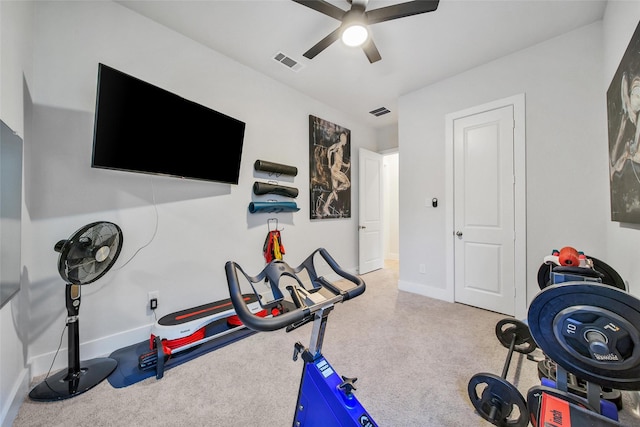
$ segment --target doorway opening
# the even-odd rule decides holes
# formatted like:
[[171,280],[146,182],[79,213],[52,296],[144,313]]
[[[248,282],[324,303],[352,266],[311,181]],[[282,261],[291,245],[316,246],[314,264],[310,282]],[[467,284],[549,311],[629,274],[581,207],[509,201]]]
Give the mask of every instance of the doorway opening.
[[399,152],[396,150],[387,152],[383,152],[383,230],[384,254],[384,267],[399,272],[399,264],[400,260],[399,247]]

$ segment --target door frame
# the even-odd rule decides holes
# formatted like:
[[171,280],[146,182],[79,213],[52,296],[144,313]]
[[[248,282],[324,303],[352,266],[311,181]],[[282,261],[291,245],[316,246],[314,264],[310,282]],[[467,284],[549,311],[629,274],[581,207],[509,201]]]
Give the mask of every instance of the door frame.
[[515,240],[514,252],[515,294],[515,318],[520,319],[526,318],[527,310],[526,231],[526,170],[525,93],[515,95],[445,115],[445,199],[445,239],[446,287],[450,302],[455,300],[455,278],[454,265],[455,261],[454,234],[454,208],[454,121],[460,118],[507,106],[513,106],[514,118],[514,208]]

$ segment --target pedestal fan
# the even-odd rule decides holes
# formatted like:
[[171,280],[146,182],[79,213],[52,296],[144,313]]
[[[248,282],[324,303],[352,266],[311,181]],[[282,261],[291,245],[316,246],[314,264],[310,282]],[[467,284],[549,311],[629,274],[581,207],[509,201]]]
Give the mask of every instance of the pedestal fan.
[[68,334],[68,368],[48,377],[41,383],[31,390],[29,397],[36,401],[54,401],[70,398],[89,390],[109,376],[117,366],[117,361],[110,358],[98,358],[81,362],[79,355],[79,322],[78,317],[80,305],[81,286],[94,282],[101,277],[112,267],[120,252],[122,244],[122,231],[115,223],[101,221],[86,225],[77,231],[67,240],[60,240],[53,249],[60,254],[58,264],[59,273],[66,282],[66,299]]

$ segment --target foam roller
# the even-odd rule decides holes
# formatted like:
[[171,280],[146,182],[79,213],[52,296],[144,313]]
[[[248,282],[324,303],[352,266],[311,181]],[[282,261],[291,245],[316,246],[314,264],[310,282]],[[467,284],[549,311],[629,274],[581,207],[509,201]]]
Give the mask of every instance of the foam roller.
[[259,171],[280,174],[294,176],[296,176],[298,172],[296,167],[267,161],[263,160],[256,160],[254,164],[254,170]]
[[298,190],[297,188],[280,185],[271,183],[259,182],[254,182],[253,189],[254,194],[258,195],[271,194],[275,194],[287,197],[291,197],[294,198],[298,196]]
[[250,213],[269,213],[292,212],[296,212],[300,210],[295,202],[251,202],[249,205],[249,209]]

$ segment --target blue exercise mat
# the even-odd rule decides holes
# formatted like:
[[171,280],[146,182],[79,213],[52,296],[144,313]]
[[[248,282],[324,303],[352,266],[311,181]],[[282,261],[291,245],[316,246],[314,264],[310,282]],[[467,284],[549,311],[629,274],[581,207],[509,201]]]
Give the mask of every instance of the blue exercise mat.
[[[134,384],[147,378],[157,376],[157,366],[147,370],[140,370],[138,363],[139,356],[150,351],[149,339],[123,348],[113,352],[109,357],[116,360],[118,364],[116,368],[108,378],[109,383],[116,388],[122,388]],[[242,326],[238,326],[232,331],[190,349],[172,355],[164,364],[164,371],[180,365],[197,357],[232,343],[257,332]],[[221,321],[214,322],[205,330],[205,337],[210,337],[230,329],[225,318]]]

